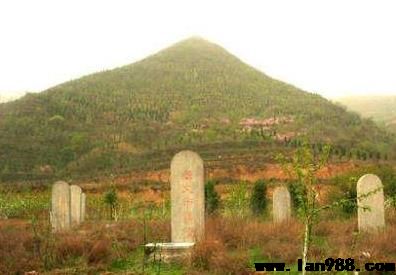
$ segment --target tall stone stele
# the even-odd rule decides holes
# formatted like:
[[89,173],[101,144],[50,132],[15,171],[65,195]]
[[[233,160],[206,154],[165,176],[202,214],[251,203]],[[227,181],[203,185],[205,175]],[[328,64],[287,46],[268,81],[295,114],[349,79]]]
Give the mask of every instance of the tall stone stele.
[[74,227],[80,224],[82,220],[81,212],[82,208],[82,190],[79,186],[75,185],[71,185],[70,187],[71,205],[71,223]]
[[71,225],[71,210],[70,205],[71,201],[70,190],[68,183],[61,181],[57,181],[52,187],[51,211],[50,215],[52,227],[53,232],[56,232],[70,229]]
[[178,153],[174,156],[171,162],[170,174],[171,190],[171,237],[173,243],[194,243],[202,238],[204,234],[204,214],[205,210],[204,197],[204,168],[203,161],[197,153],[186,150]]
[[287,187],[283,186],[279,186],[274,189],[273,196],[273,220],[276,224],[277,223],[283,222],[289,220],[291,216],[291,199],[289,191]]
[[358,211],[358,226],[360,232],[373,232],[385,227],[384,200],[383,186],[381,181],[379,177],[375,175],[371,174],[366,174],[359,179],[357,185]]

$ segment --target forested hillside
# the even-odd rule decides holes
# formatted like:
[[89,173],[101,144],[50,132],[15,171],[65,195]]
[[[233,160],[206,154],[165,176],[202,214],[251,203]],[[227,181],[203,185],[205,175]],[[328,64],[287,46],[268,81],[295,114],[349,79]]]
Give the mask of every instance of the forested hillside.
[[396,96],[353,96],[349,97],[339,98],[337,101],[346,106],[347,108],[360,114],[364,117],[371,118],[378,123],[385,126],[386,128],[395,133],[396,133]]
[[305,137],[309,137],[315,149],[320,150],[324,143],[334,144],[333,154],[339,158],[386,159],[393,157],[394,137],[375,125],[371,120],[363,119],[318,95],[305,92],[285,83],[273,79],[245,64],[218,46],[199,38],[192,38],[180,42],[154,55],[133,64],[91,75],[59,85],[37,94],[29,94],[16,101],[0,104],[0,175],[3,180],[10,180],[58,175],[74,177],[104,173],[119,173],[136,169],[155,169],[167,167],[173,153],[184,148],[191,148],[198,151],[206,160],[221,166],[235,162],[249,160],[253,163],[262,160],[268,161],[279,150],[285,151],[301,142]]

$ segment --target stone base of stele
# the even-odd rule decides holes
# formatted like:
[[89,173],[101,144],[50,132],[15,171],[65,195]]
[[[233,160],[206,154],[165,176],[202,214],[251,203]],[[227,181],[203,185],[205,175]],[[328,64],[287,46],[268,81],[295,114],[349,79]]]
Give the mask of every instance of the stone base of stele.
[[149,261],[153,261],[157,262],[161,261],[167,263],[183,263],[190,262],[192,254],[194,243],[186,242],[181,243],[152,243],[146,244],[144,248],[145,250],[146,259]]

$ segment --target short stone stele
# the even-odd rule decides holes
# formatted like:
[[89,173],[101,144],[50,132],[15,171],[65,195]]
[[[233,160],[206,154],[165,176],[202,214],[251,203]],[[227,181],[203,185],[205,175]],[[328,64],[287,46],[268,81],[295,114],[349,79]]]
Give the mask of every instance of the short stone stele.
[[291,201],[290,194],[286,186],[279,186],[274,189],[273,196],[273,220],[276,224],[277,223],[283,222],[289,220],[291,216]]
[[85,221],[86,205],[86,194],[84,193],[82,193],[81,198],[81,222],[84,222]]
[[357,185],[358,211],[358,223],[359,231],[362,232],[368,231],[372,232],[385,227],[384,201],[383,186],[381,181],[379,177],[375,175],[371,174],[366,174],[359,179]]
[[75,185],[71,185],[70,187],[71,203],[71,222],[73,226],[76,226],[80,224],[82,220],[81,214],[81,210],[82,202],[81,204],[82,198],[82,190],[79,186]]

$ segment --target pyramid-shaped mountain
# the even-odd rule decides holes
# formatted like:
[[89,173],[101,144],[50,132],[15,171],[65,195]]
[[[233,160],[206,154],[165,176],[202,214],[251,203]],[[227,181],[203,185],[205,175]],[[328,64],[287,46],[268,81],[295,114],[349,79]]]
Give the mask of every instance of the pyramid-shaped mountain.
[[369,158],[374,155],[389,158],[394,138],[371,121],[361,119],[357,114],[351,113],[316,94],[309,93],[270,77],[246,64],[219,46],[200,38],[192,38],[183,41],[131,65],[90,75],[59,85],[37,94],[29,94],[16,101],[0,104],[0,175],[3,180],[38,177],[45,174],[74,176],[129,171],[136,169],[154,169],[168,167],[171,155],[181,149],[190,148],[199,152],[210,165],[226,166],[239,161],[257,163],[258,160],[269,161],[276,152],[287,150],[299,144],[303,139],[308,138],[317,149],[325,143],[332,143],[333,153],[341,158]]

